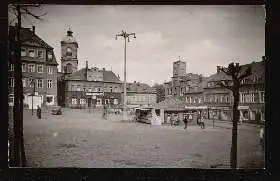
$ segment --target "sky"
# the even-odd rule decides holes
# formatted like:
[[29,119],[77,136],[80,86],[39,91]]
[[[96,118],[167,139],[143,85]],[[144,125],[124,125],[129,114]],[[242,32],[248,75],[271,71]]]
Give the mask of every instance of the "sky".
[[48,13],[43,17],[44,21],[39,21],[29,16],[23,18],[23,27],[29,27],[36,26],[36,34],[54,48],[54,52],[59,64],[61,55],[60,41],[66,36],[66,32],[70,26],[74,36],[79,43],[78,56],[79,63],[78,69],[84,68],[87,60],[90,67],[98,67],[113,71],[123,79],[124,57],[124,39],[115,40],[115,35],[119,33],[123,30],[129,33],[136,33],[136,38],[127,43],[127,82],[139,81],[151,85],[171,80],[173,63],[179,59],[186,62],[187,67],[186,69],[187,73],[195,73],[207,76],[216,73],[216,66],[226,66],[231,62],[238,62],[245,64],[254,61],[260,61],[262,56],[265,55],[265,10],[263,6],[250,5],[248,6],[233,5],[229,6],[222,5],[214,6],[187,6],[178,5],[170,6],[119,6],[108,5],[102,6],[58,5],[44,5],[39,8],[34,8],[30,11],[38,15]]

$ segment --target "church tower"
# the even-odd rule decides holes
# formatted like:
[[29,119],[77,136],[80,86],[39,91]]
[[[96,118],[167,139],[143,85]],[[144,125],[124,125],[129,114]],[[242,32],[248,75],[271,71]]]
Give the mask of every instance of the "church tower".
[[61,44],[61,72],[64,73],[69,73],[69,74],[74,72],[77,71],[78,66],[78,62],[77,55],[78,44],[76,40],[73,36],[73,33],[69,27],[69,30],[67,31],[67,35],[62,39]]

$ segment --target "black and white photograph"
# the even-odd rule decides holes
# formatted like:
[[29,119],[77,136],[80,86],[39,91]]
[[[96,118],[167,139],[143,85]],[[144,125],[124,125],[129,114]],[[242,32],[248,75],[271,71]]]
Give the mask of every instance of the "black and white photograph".
[[265,67],[267,60],[265,53],[265,30],[266,14],[264,5],[77,5],[33,4],[8,4],[8,109],[9,113],[8,130],[8,149],[9,167],[52,168],[181,168],[216,169],[265,169]]

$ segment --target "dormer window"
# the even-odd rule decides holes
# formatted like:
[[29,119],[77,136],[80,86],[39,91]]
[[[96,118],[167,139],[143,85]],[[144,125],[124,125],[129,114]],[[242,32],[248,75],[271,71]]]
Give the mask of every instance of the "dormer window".
[[29,56],[31,57],[35,57],[35,51],[33,50],[29,50]]
[[52,52],[49,52],[48,55],[48,60],[52,60],[53,57]]
[[25,49],[21,49],[21,56],[26,56],[26,50]]

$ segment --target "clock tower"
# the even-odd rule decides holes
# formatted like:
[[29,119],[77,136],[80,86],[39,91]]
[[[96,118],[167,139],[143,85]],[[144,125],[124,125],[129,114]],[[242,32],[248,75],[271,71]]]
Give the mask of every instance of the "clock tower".
[[77,55],[78,44],[76,40],[73,36],[73,33],[70,28],[69,29],[67,32],[67,33],[66,37],[63,38],[61,42],[61,72],[70,74],[76,71],[77,71],[78,66],[78,62]]

